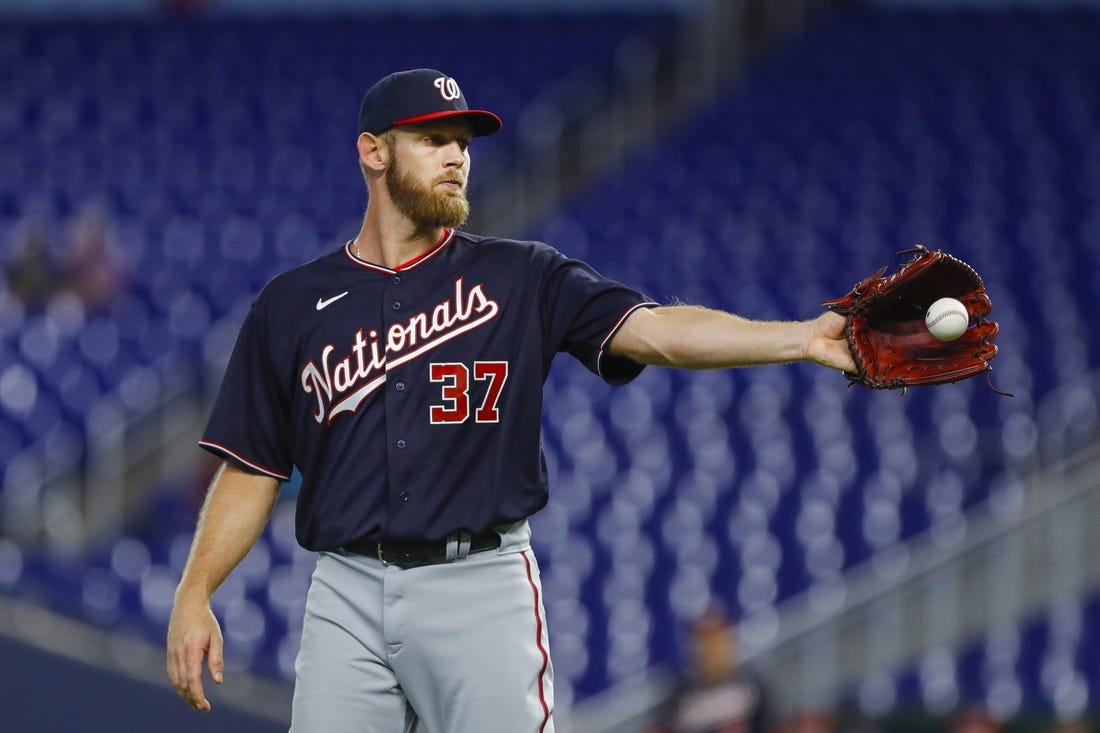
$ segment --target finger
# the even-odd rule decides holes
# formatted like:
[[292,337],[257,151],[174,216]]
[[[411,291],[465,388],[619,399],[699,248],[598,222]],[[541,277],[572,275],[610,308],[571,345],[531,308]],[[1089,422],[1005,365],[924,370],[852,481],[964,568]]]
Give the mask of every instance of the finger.
[[172,665],[171,681],[173,686],[180,698],[184,700],[189,706],[194,707],[194,702],[188,688],[188,684],[186,674],[186,665],[182,657],[182,653],[178,653],[173,660]]
[[165,662],[166,666],[166,675],[175,689],[176,686],[176,671],[177,667],[175,659],[175,651],[172,644],[167,645]]
[[209,712],[211,708],[209,703],[205,695],[201,679],[196,678],[188,681],[185,691],[184,698],[187,703],[194,709],[201,712]]
[[211,677],[216,684],[221,684],[223,680],[223,641],[219,633],[212,638],[208,654],[208,668]]
[[204,651],[202,647],[196,645],[187,649],[185,659],[185,698],[196,710],[208,711],[210,707],[204,693],[201,676],[202,672],[202,659]]
[[168,676],[173,686],[181,697],[185,697],[184,693],[186,688],[185,681],[186,677],[183,648],[178,644],[174,644],[169,648],[168,661]]

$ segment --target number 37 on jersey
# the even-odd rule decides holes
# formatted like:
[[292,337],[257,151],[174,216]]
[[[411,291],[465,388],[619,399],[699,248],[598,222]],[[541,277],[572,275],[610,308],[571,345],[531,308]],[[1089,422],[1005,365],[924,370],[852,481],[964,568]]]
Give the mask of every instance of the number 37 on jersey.
[[[430,407],[430,421],[432,425],[465,423],[472,416],[476,423],[499,423],[499,400],[508,376],[508,363],[504,361],[474,361],[472,366],[459,362],[434,362],[429,365],[430,381],[440,385],[440,402]],[[483,394],[479,404],[473,407],[470,393],[471,380],[484,383]]]

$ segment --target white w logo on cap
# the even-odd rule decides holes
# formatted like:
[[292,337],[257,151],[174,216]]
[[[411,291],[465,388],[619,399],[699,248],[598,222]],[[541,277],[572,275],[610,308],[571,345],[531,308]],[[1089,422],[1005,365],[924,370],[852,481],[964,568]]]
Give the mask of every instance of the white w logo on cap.
[[456,81],[452,78],[443,76],[434,80],[433,84],[439,91],[442,98],[447,101],[453,101],[461,98],[461,91]]

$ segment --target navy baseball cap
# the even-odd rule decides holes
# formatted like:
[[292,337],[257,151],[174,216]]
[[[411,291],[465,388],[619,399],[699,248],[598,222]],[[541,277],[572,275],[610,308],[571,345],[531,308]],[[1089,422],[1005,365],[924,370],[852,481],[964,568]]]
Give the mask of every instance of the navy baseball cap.
[[454,117],[464,117],[469,121],[474,136],[492,135],[501,129],[502,121],[496,114],[482,110],[470,110],[456,81],[442,72],[431,69],[417,69],[393,73],[380,80],[366,92],[361,105],[359,117],[359,132],[378,134],[394,126]]

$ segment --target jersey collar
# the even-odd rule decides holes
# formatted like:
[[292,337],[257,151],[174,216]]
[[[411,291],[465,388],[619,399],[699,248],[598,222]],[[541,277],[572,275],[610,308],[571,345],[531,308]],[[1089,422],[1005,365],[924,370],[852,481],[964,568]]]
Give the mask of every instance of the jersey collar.
[[432,249],[398,266],[394,269],[389,268],[362,260],[353,253],[351,239],[346,243],[344,249],[347,258],[354,264],[362,268],[377,272],[391,275],[400,272],[406,272],[422,264],[435,256],[452,242],[457,230],[444,227],[440,239]]

